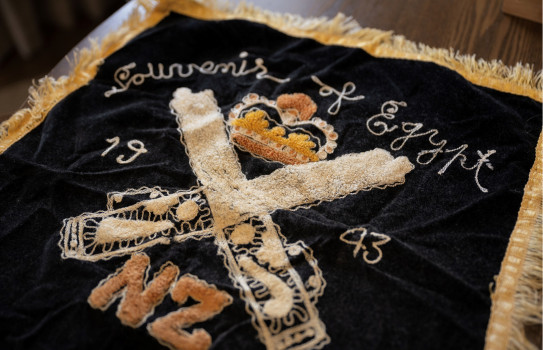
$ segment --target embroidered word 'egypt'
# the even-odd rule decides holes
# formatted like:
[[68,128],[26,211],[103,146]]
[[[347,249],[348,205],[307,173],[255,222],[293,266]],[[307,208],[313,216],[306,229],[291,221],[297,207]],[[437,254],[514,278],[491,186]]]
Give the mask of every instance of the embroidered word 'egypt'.
[[456,152],[452,158],[438,171],[438,175],[443,175],[454,161],[457,159],[462,169],[470,171],[475,170],[474,178],[477,186],[481,192],[487,193],[488,189],[482,186],[479,179],[480,171],[484,164],[489,170],[494,170],[493,166],[490,162],[489,157],[496,153],[496,150],[488,150],[484,155],[481,150],[477,150],[478,159],[473,166],[466,165],[467,157],[463,152],[467,150],[469,145],[465,144],[453,149],[444,149],[449,141],[444,139],[439,141],[433,139],[440,133],[437,129],[432,129],[422,132],[418,132],[425,126],[421,123],[401,122],[401,127],[397,124],[391,125],[386,123],[386,120],[395,120],[399,107],[406,107],[407,103],[403,101],[395,101],[391,100],[383,103],[381,107],[381,112],[368,118],[366,122],[367,131],[376,136],[381,136],[399,129],[406,135],[395,138],[390,144],[390,149],[394,151],[401,150],[405,145],[409,139],[413,139],[425,136],[432,147],[436,147],[429,150],[423,150],[417,153],[416,162],[421,165],[427,165],[434,161],[439,154],[451,154]]

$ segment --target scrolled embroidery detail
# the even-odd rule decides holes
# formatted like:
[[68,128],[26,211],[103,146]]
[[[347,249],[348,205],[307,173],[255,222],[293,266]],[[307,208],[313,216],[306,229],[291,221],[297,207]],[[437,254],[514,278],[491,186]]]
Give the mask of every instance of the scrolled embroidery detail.
[[238,55],[242,60],[238,67],[235,62],[226,62],[218,63],[209,60],[200,64],[194,63],[180,64],[182,63],[174,63],[165,68],[163,63],[155,64],[148,61],[147,66],[147,73],[135,73],[131,71],[137,67],[136,63],[132,62],[118,68],[114,73],[113,77],[117,86],[113,86],[103,94],[108,98],[115,94],[127,91],[132,85],[137,86],[142,84],[149,78],[154,80],[171,79],[175,76],[182,78],[186,78],[193,75],[196,72],[206,75],[225,74],[229,73],[234,77],[239,77],[254,74],[258,80],[267,79],[275,82],[279,84],[288,82],[291,78],[279,78],[269,74],[263,58],[254,58],[254,67],[248,68],[246,59],[249,55],[245,50]]

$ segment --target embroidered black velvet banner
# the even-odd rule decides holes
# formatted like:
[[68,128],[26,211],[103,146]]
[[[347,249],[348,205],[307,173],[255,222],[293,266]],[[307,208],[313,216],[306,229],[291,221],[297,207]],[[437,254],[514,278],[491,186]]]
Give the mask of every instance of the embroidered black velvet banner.
[[[193,341],[177,342],[150,324],[182,308],[196,310],[196,321],[180,324],[164,322],[175,331],[202,329],[210,335],[212,349],[300,348],[355,349],[482,349],[490,311],[490,286],[498,272],[515,222],[541,130],[541,104],[531,99],[472,85],[456,73],[432,63],[372,57],[359,49],[322,45],[314,41],[290,37],[265,26],[245,21],[200,21],[174,13],[106,59],[94,80],[57,104],[42,124],[0,155],[0,321],[1,349],[125,349],[196,348]],[[172,299],[173,283],[167,282],[161,298],[134,304],[154,306],[133,322],[115,312],[127,288],[116,288],[105,302],[94,301],[109,275],[128,269],[127,261],[150,262],[146,289],[168,265],[177,267],[180,274],[227,298],[208,315],[195,307],[207,303],[191,293],[187,302]],[[233,149],[249,185],[228,177],[238,168],[226,157]],[[215,100],[225,123],[213,124]]]

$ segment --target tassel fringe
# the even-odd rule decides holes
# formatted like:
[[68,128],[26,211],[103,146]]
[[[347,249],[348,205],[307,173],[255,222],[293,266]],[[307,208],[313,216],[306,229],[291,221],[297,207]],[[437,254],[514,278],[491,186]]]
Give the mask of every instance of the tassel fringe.
[[519,279],[514,301],[515,306],[512,315],[511,335],[508,348],[515,350],[536,350],[541,348],[531,342],[526,333],[525,328],[531,326],[535,326],[541,328],[542,306],[542,276],[543,272],[542,265],[542,217],[540,208],[538,217],[534,228],[535,232],[531,238],[526,256],[525,267],[521,276]]
[[[53,106],[69,94],[93,79],[104,59],[143,31],[155,25],[172,11],[198,18],[211,20],[244,19],[265,24],[291,36],[311,38],[325,44],[333,44],[360,48],[377,57],[398,58],[432,62],[454,70],[472,83],[505,92],[526,96],[542,102],[543,79],[541,70],[537,73],[528,65],[518,64],[510,68],[497,60],[485,61],[472,55],[463,55],[451,49],[441,49],[415,43],[391,32],[362,27],[350,17],[340,14],[331,19],[325,17],[305,18],[297,15],[273,13],[242,3],[234,9],[228,4],[215,1],[191,0],[182,1],[170,0],[139,0],[137,6],[120,28],[103,38],[102,42],[91,41],[90,48],[78,51],[71,60],[72,70],[70,75],[56,79],[46,76],[29,88],[28,108],[22,109],[0,125],[0,154],[42,122]],[[534,176],[534,170],[541,161],[541,143],[538,144],[536,163],[526,189],[518,221],[504,260],[493,299],[492,315],[487,332],[486,349],[536,349],[526,338],[524,325],[541,325],[542,245],[541,236],[541,167]],[[509,267],[508,256],[519,257],[512,253],[513,240],[520,238],[519,231],[527,232],[522,260],[521,271],[512,282],[503,277]],[[530,204],[524,204],[528,195],[534,197]],[[507,308],[509,302],[515,305]]]
[[512,67],[506,65],[498,60],[486,61],[482,59],[477,59],[475,55],[463,55],[451,49],[433,48],[429,46],[413,42],[400,35],[394,35],[393,32],[361,27],[355,20],[340,13],[330,20],[325,17],[306,19],[297,15],[274,13],[256,8],[250,5],[241,4],[228,15],[228,19],[234,18],[247,19],[262,23],[293,36],[306,37],[312,38],[325,44],[335,44],[360,48],[377,57],[400,58],[432,62],[444,66],[457,72],[472,83],[506,92],[527,96],[541,102],[543,97],[543,75],[541,71],[537,72],[530,65],[518,63]]
[[492,304],[491,315],[487,329],[485,350],[522,349],[537,349],[538,347],[530,342],[525,331],[526,326],[536,326],[540,328],[542,324],[542,211],[543,196],[542,187],[543,170],[542,155],[543,149],[542,136],[540,136],[536,150],[536,160],[530,172],[529,180],[525,187],[524,194],[515,227],[511,236],[498,278],[495,291],[492,295]]

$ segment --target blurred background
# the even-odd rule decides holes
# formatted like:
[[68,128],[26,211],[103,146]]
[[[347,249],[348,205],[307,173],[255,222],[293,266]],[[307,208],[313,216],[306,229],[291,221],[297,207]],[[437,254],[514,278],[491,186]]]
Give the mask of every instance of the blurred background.
[[48,73],[75,46],[100,23],[124,4],[127,0],[0,0],[0,121],[21,107],[27,96],[27,91],[33,79],[38,79]]

